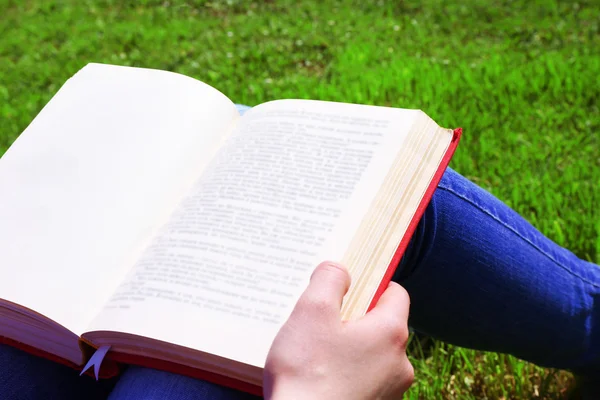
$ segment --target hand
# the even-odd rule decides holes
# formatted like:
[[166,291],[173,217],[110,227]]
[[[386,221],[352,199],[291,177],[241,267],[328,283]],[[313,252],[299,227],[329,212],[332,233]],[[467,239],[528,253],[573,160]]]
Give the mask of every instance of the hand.
[[338,399],[355,400],[400,398],[413,382],[414,372],[406,354],[408,335],[407,321],[410,301],[407,292],[399,285],[392,282],[372,310],[359,320],[342,322],[340,312],[342,300],[350,285],[350,276],[344,267],[328,262],[319,265],[313,274],[307,289],[300,298],[288,321],[284,324],[275,339],[268,355],[263,376],[263,387],[265,398],[273,400],[286,399],[302,400]]

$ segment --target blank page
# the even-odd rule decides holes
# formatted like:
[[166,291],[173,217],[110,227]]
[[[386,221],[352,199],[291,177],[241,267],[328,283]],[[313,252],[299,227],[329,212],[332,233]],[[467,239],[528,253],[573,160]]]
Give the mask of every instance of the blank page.
[[162,224],[194,180],[238,117],[234,104],[218,91],[196,80],[170,72],[94,64],[89,64],[69,80],[0,160],[0,274],[0,298],[28,307],[54,320],[79,335],[109,297],[157,228]]

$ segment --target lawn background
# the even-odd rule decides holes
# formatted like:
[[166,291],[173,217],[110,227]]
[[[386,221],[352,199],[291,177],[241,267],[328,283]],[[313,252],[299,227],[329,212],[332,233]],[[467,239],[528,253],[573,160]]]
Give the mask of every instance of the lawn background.
[[[560,2],[551,0],[295,1],[83,1],[0,0],[0,155],[4,152],[67,78],[90,61],[165,69],[195,77],[221,90],[234,101],[251,105],[278,98],[308,98],[422,109],[444,127],[463,126],[464,137],[451,166],[513,207],[553,240],[587,260],[598,262],[600,255],[600,27],[600,3],[596,0]],[[566,373],[541,369],[508,356],[467,350],[426,339],[412,341],[411,355],[418,379],[406,398],[437,399],[505,398],[562,398],[572,378]]]

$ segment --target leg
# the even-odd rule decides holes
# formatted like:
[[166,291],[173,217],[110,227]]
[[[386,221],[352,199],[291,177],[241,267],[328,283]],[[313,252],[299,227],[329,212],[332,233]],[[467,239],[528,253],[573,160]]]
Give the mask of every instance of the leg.
[[248,400],[257,399],[257,397],[200,380],[152,369],[130,366],[122,375],[110,396],[108,400],[202,400]]
[[447,170],[424,216],[394,279],[402,284],[411,295],[411,312],[410,323],[413,328],[429,335],[464,347],[508,353],[543,366],[567,369],[589,376],[600,372],[600,266],[578,259],[574,254],[550,241],[515,212],[491,195],[452,170]]
[[106,398],[112,386],[113,381],[96,382],[93,378],[85,376],[80,377],[78,372],[67,367],[60,365],[48,360],[36,357],[6,345],[0,344],[0,397],[4,400],[55,400],[83,399],[98,400]]

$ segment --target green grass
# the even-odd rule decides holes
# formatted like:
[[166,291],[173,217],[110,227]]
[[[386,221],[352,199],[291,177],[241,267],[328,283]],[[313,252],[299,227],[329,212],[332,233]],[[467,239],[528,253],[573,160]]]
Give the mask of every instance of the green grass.
[[[451,166],[513,207],[553,240],[588,260],[599,262],[600,254],[600,8],[596,0],[581,0],[576,3],[547,0],[515,0],[502,2],[487,0],[357,1],[185,1],[14,1],[0,0],[0,149],[1,155],[66,79],[90,61],[166,69],[190,75],[217,87],[235,101],[252,105],[275,98],[309,98],[423,109],[441,125],[466,129],[463,140]],[[411,349],[418,381],[406,397],[427,399],[522,398],[561,398],[570,379],[568,374],[541,369],[508,356],[467,350],[436,342],[415,341]]]

